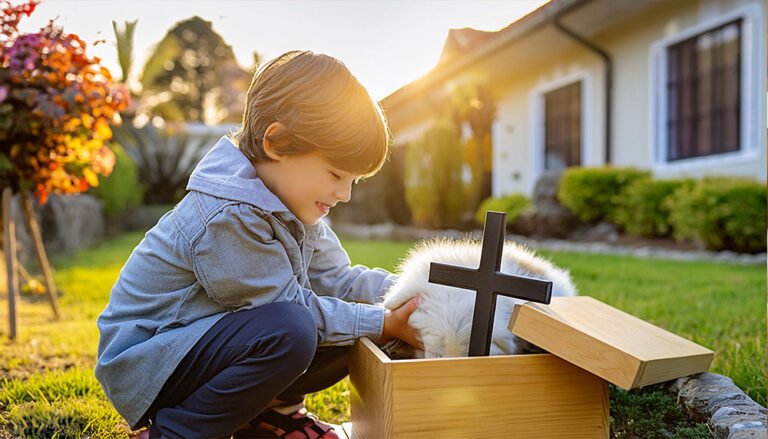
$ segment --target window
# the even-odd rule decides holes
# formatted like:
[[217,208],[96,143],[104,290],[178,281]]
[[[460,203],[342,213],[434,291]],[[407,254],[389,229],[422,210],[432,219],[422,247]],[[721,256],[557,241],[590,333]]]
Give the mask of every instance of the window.
[[581,166],[581,80],[551,91],[544,95],[545,130],[544,135],[545,156],[544,167],[548,170],[558,170],[573,166]]
[[741,59],[742,19],[737,19],[667,47],[667,160],[672,161],[740,150],[741,102]]

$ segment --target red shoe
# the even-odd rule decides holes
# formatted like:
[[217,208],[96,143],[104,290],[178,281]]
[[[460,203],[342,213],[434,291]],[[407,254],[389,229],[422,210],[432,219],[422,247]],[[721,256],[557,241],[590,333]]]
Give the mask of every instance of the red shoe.
[[[289,439],[339,439],[339,437],[330,425],[320,421],[312,414],[303,409],[297,411],[291,414],[287,415],[282,414],[270,409],[259,415],[250,422],[252,430],[238,432],[234,437],[248,437],[252,438],[259,437],[275,437]],[[267,436],[263,435],[267,432]]]

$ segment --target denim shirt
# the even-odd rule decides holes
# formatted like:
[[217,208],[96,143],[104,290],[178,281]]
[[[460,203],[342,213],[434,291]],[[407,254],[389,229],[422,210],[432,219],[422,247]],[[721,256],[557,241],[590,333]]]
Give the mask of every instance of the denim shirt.
[[95,374],[112,404],[134,429],[180,361],[201,337],[225,314],[278,301],[291,301],[305,306],[313,316],[317,327],[318,342],[322,345],[346,345],[363,336],[378,338],[383,330],[384,308],[380,305],[382,295],[395,279],[385,270],[350,265],[350,261],[335,235],[325,223],[304,226],[260,180],[250,162],[227,137],[223,137],[203,158],[189,179],[187,195],[148,232],[131,254],[111,291],[109,302],[97,321],[100,336]]

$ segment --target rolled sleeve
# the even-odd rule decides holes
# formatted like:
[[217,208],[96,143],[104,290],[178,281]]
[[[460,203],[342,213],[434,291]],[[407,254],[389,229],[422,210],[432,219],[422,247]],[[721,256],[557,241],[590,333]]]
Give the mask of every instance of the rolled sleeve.
[[334,296],[346,301],[374,304],[380,303],[383,295],[396,279],[394,275],[380,268],[369,268],[362,265],[351,266],[351,262],[348,255],[341,245],[336,235],[327,225],[323,224],[309,265],[308,274],[313,290],[320,295]]
[[348,345],[353,343],[357,338],[364,337],[375,339],[379,338],[383,331],[385,308],[378,305],[346,302],[338,298],[326,296],[318,296],[311,291],[305,289],[304,297],[309,310],[313,315],[317,322],[319,337],[319,344],[324,345]]

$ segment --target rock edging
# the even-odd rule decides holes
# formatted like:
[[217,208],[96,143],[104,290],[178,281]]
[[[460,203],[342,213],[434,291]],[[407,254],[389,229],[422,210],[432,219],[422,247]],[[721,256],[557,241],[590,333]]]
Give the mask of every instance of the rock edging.
[[712,434],[715,439],[725,439],[768,438],[768,411],[749,397],[726,376],[712,373],[702,373],[695,375],[681,378],[674,381],[665,390],[678,398],[678,402],[691,418],[700,422],[706,422]]
[[[700,250],[696,251],[678,250],[647,246],[639,247],[611,244],[603,242],[583,242],[555,239],[537,240],[524,236],[507,234],[507,239],[523,244],[535,249],[623,255],[645,258],[657,258],[677,260],[702,260],[746,264],[766,264],[766,253],[756,254],[741,254],[729,251],[716,252]],[[404,226],[387,223],[374,224],[370,225],[346,223],[334,223],[333,228],[338,234],[359,239],[418,240],[442,237],[457,239],[469,237],[478,239],[482,238],[482,230],[465,231],[451,230],[430,230],[409,226]]]

